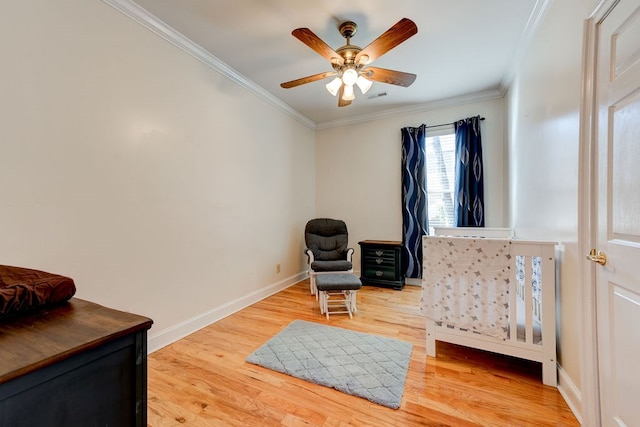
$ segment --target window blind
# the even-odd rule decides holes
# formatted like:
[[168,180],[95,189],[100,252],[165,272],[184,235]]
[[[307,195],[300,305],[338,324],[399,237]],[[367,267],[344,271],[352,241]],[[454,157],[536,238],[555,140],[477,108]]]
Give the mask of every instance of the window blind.
[[454,202],[453,198],[455,181],[454,182],[455,164],[455,135],[452,128],[447,134],[428,136],[425,141],[426,145],[426,165],[428,213],[430,233],[433,233],[433,227],[449,227],[453,226],[454,216]]

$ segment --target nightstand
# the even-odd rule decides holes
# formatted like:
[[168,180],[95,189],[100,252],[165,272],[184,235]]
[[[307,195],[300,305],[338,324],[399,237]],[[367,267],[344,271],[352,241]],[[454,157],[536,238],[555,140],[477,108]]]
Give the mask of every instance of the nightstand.
[[398,241],[370,240],[360,241],[361,253],[361,280],[364,285],[369,285],[389,287],[400,291],[404,285],[404,277],[401,271],[402,265],[401,260],[402,246],[402,242]]

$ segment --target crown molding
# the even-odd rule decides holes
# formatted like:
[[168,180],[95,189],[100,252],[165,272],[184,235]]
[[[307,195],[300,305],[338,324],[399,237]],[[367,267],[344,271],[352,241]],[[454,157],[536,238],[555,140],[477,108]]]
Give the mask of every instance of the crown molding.
[[227,78],[306,126],[313,130],[318,130],[355,124],[433,110],[503,97],[506,92],[516,70],[547,6],[553,0],[538,0],[530,17],[517,51],[518,62],[513,65],[502,80],[499,88],[445,99],[341,119],[316,123],[235,70],[200,46],[147,11],[132,0],[101,0],[106,4],[112,7]]
[[131,0],[101,0],[105,3],[114,8],[172,44],[252,93],[311,129],[315,129],[316,124],[311,120],[276,97],[254,82],[240,74],[228,65],[147,11]]
[[500,90],[504,96],[512,83],[524,59],[525,54],[529,48],[539,26],[550,5],[553,0],[537,0],[527,22],[511,61],[509,61],[509,65],[500,83]]
[[500,98],[504,96],[503,92],[497,89],[483,91],[429,102],[425,103],[392,109],[374,113],[335,120],[317,123],[315,129],[317,130],[338,127],[371,121],[396,117],[411,114],[435,110],[449,107]]

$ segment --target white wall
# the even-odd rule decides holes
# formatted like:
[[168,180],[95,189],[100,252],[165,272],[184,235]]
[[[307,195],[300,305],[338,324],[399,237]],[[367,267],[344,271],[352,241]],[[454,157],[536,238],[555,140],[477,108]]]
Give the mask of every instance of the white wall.
[[[151,317],[155,321],[150,337],[205,314],[246,301],[247,296],[269,291],[299,278],[305,264],[302,239],[304,223],[315,214],[314,132],[100,1],[66,0],[62,2],[34,0],[5,4],[0,19],[0,114],[2,125],[0,129],[0,263],[63,273],[76,279],[78,297]],[[278,275],[274,265],[283,266]]]
[[316,131],[316,188],[318,216],[344,219],[349,229],[351,246],[356,249],[354,268],[360,270],[360,254],[357,242],[368,239],[381,240],[402,240],[401,175],[401,128],[420,124],[435,125],[477,115],[485,117],[481,125],[485,179],[485,220],[488,227],[507,227],[507,169],[504,130],[504,104],[502,98],[498,98],[433,110],[429,110],[383,119]]
[[559,362],[570,383],[580,389],[579,323],[578,288],[578,260],[581,255],[577,253],[578,183],[578,156],[580,80],[583,22],[596,3],[582,0],[553,1],[527,52],[507,95],[508,124],[511,176],[511,214],[516,233],[520,237],[562,241],[566,248],[561,267],[561,281],[558,310],[559,316]]

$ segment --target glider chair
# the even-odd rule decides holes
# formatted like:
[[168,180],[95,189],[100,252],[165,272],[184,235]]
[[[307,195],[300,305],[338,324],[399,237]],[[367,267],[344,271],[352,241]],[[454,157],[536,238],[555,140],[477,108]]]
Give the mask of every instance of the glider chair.
[[311,294],[317,297],[316,276],[320,274],[337,274],[353,273],[352,257],[354,252],[354,248],[348,248],[348,233],[345,221],[327,218],[317,218],[311,220],[306,224],[305,231],[305,239],[306,247],[305,252],[308,257]]

